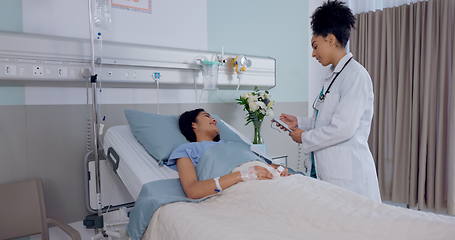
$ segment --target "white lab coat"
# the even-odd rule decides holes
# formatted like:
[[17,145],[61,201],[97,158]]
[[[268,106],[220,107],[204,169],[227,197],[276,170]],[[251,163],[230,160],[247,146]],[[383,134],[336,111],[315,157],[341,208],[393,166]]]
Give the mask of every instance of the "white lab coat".
[[[373,113],[373,102],[374,98],[371,78],[365,68],[356,61],[352,59],[334,82],[324,101],[318,105],[319,111],[317,117],[299,119],[299,128],[305,130],[302,134],[302,150],[306,153],[314,152],[316,169],[318,178],[365,196],[376,201],[380,202],[381,200],[374,161],[367,142],[370,130]],[[324,93],[337,71],[338,73],[353,54],[349,53],[340,60],[330,77],[324,83]]]

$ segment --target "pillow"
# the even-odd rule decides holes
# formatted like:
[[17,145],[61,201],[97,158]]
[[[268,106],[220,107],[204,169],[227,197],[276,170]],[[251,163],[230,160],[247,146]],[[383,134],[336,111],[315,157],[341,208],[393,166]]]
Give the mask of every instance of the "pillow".
[[[135,110],[125,110],[125,115],[130,126],[132,133],[137,140],[154,159],[161,165],[168,160],[169,156],[174,149],[184,143],[189,143],[181,133],[178,124],[178,120],[179,116],[165,115],[161,115],[152,113],[148,113]],[[220,131],[220,138],[225,141],[240,142],[251,145],[250,141],[231,126],[222,120],[219,116],[214,114],[213,116],[217,121],[217,125]]]
[[180,132],[178,124],[178,116],[168,116],[142,112],[134,110],[125,110],[125,114],[133,134],[137,140],[153,158],[157,160],[160,165],[166,161],[174,148],[180,145],[188,142]]
[[220,139],[225,140],[223,141],[241,142],[250,145],[252,144],[250,140],[244,136],[234,128],[228,124],[217,115],[215,114],[210,115],[217,120],[217,125],[220,131]]

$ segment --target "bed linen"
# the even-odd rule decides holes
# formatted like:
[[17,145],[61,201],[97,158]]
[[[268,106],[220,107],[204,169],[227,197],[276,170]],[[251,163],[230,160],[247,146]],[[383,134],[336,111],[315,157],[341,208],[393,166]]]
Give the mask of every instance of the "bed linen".
[[162,206],[154,214],[142,239],[147,240],[195,240],[214,239],[218,240],[239,239],[313,239],[375,239],[450,240],[455,239],[455,218],[423,212],[377,203],[367,198],[334,185],[300,175],[287,176],[271,180],[242,182],[227,189],[220,194],[198,203],[186,202],[178,202]]

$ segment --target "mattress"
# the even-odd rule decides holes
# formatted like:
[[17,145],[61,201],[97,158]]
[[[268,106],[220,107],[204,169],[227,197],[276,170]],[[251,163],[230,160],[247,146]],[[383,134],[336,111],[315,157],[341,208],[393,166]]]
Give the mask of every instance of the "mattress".
[[104,137],[104,148],[107,155],[107,151],[111,146],[119,156],[120,158],[119,166],[117,171],[118,175],[128,190],[132,197],[136,200],[140,192],[142,185],[149,182],[165,179],[178,178],[178,173],[174,170],[166,166],[159,166],[157,162],[153,157],[149,155],[139,142],[134,138],[128,125],[121,125],[119,126],[115,126],[108,129]]

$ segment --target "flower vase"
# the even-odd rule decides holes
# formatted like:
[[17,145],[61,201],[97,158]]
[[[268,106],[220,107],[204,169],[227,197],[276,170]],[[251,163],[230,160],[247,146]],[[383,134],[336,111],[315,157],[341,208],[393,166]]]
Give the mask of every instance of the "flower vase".
[[253,121],[254,129],[254,133],[253,144],[263,144],[263,140],[261,134],[261,129],[262,121]]

